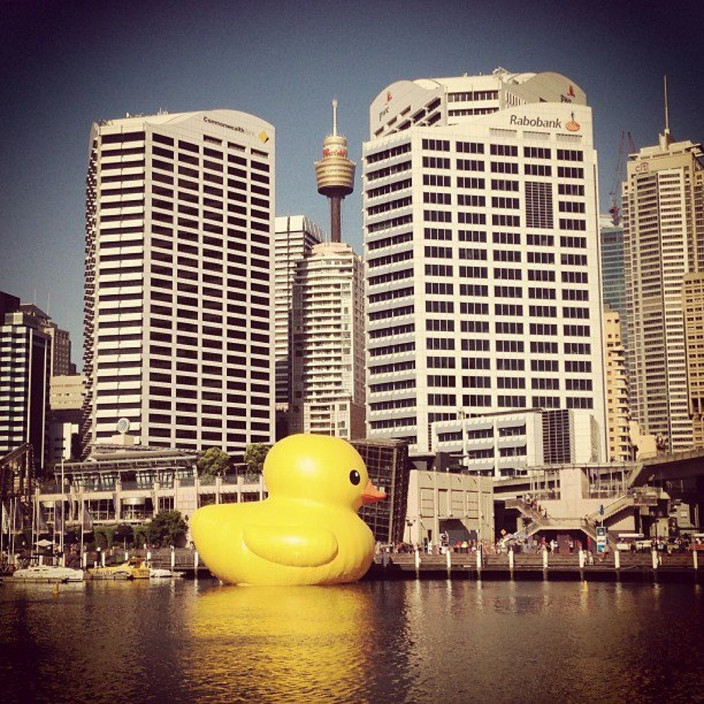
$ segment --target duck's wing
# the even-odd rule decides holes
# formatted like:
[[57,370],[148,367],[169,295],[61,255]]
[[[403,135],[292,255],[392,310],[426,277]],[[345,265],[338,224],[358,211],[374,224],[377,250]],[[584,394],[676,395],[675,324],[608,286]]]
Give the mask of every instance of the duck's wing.
[[323,565],[332,561],[338,553],[338,544],[335,535],[330,531],[315,527],[299,526],[257,526],[244,526],[243,533],[244,542],[249,550],[265,560],[282,565],[302,567],[314,567]]

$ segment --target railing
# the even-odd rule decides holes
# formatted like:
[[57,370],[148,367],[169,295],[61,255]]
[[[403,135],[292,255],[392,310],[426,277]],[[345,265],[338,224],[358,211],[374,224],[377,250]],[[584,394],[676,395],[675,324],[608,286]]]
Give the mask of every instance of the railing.
[[[699,567],[704,555],[694,555],[692,550],[669,554],[665,551],[657,551],[654,559],[651,551],[636,553],[619,550],[617,558],[614,550],[603,553],[583,551],[581,558],[578,548],[571,552],[544,551],[541,545],[533,549],[514,550],[512,555],[507,551],[499,550],[492,545],[482,551],[481,569],[497,568],[508,572],[512,562],[514,570],[570,570],[574,572],[606,569],[616,573],[638,572],[663,570],[702,571]],[[448,570],[448,565],[453,569],[475,569],[477,564],[476,551],[465,551],[451,550],[449,554],[431,554],[419,552],[417,558],[415,552],[378,554],[374,558],[375,564],[400,568],[406,571],[414,571],[417,565],[421,571],[439,572]]]
[[595,522],[604,520],[614,515],[619,511],[633,505],[633,498],[629,495],[621,495],[617,500],[603,507],[603,514],[601,508],[593,512],[587,517],[591,520]]
[[539,511],[522,498],[506,499],[505,504],[507,508],[517,508],[524,516],[530,520],[529,524],[512,535],[506,536],[504,543],[511,539],[517,540],[526,539],[542,529],[556,529],[563,528],[567,530],[577,527],[583,531],[591,538],[596,540],[596,522],[589,517],[584,518],[554,517],[549,516],[546,511]]

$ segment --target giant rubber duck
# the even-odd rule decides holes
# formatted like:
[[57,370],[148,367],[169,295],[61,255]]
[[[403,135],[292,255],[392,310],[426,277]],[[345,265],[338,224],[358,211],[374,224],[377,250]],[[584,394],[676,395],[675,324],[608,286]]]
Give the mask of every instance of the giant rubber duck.
[[372,484],[361,456],[351,444],[337,437],[318,435],[296,434],[277,442],[267,454],[263,470],[269,497],[262,501],[211,505],[200,508],[191,515],[190,529],[198,553],[213,575],[225,583],[245,585],[323,585],[355,581],[366,573],[373,559],[374,541],[372,532],[356,513],[361,504],[377,502],[387,496]]

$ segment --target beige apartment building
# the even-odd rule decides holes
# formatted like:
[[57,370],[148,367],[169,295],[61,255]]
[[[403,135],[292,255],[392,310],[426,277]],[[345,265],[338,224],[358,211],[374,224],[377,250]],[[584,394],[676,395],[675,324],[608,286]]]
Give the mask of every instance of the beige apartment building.
[[608,309],[604,313],[604,327],[606,374],[607,409],[609,442],[609,459],[613,462],[625,462],[632,459],[632,448],[629,432],[628,379],[625,363],[625,351],[622,340],[620,314],[616,311]]

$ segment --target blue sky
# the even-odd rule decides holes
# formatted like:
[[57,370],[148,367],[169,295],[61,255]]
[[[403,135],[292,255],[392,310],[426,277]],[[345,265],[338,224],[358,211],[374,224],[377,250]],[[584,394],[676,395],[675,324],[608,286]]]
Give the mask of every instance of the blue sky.
[[[655,143],[664,124],[663,75],[668,74],[671,130],[676,139],[704,140],[704,52],[700,41],[704,4],[701,0],[542,2],[499,1],[283,2],[239,0],[166,1],[0,0],[0,245],[0,289],[47,309],[57,323],[72,333],[75,362],[81,362],[84,182],[91,122],[132,113],[230,108],[256,114],[276,126],[276,215],[304,213],[328,229],[327,202],[316,192],[313,163],[319,157],[323,138],[331,129],[331,99],[339,99],[339,129],[349,140],[350,157],[359,164],[362,141],[367,138],[369,105],[378,93],[395,80],[486,73],[500,65],[512,71],[558,71],[583,88],[593,109],[596,145],[599,152],[601,210],[606,212],[616,170],[621,132],[630,132],[637,147]],[[361,198],[358,181],[356,191],[343,204],[343,237],[361,253]]]

